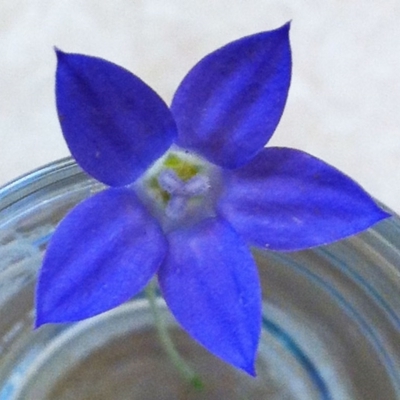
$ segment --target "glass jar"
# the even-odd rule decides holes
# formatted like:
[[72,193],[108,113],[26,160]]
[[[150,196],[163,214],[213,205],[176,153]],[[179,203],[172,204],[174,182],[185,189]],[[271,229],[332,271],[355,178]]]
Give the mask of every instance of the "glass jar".
[[263,290],[263,329],[257,364],[258,377],[254,379],[226,365],[202,349],[178,327],[166,308],[162,298],[158,300],[178,350],[202,378],[205,385],[204,390],[196,390],[183,381],[164,353],[157,337],[147,302],[142,293],[116,309],[80,323],[44,326],[34,331],[34,287],[43,252],[56,225],[68,210],[83,199],[102,189],[102,185],[86,176],[72,160],[66,159],[47,166],[0,189],[0,400],[133,399],[141,400],[188,399],[259,399],[390,400],[400,399],[400,222],[397,217],[392,217],[364,233],[332,245],[295,253],[282,253],[254,250],[260,273]]

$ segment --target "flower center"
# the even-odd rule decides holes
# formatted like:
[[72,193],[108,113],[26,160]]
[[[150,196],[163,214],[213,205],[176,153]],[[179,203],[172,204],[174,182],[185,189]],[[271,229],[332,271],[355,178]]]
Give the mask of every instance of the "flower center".
[[158,184],[166,203],[165,213],[170,218],[178,218],[184,214],[189,206],[189,202],[195,201],[196,199],[201,200],[201,195],[205,194],[209,187],[209,181],[207,176],[197,174],[187,180],[181,179],[180,177],[174,169],[164,169],[158,176]]
[[145,204],[149,206],[150,210],[167,230],[201,219],[214,214],[213,207],[213,194],[215,187],[215,179],[218,174],[216,167],[187,151],[175,149],[159,160],[149,169],[141,180],[138,192]]

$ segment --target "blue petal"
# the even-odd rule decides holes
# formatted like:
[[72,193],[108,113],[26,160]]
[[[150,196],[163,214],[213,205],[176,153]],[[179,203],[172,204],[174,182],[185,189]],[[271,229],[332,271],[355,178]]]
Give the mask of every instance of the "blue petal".
[[174,97],[171,108],[178,126],[178,145],[194,150],[212,162],[226,168],[235,168],[245,164],[259,152],[271,137],[282,115],[290,85],[291,71],[291,54],[288,34],[289,23],[276,30],[260,33],[233,42],[205,57],[189,72],[179,87]]
[[102,59],[75,54],[67,54],[57,50],[58,62],[56,85],[57,104],[60,122],[65,139],[74,158],[85,171],[105,184],[112,186],[122,186],[132,182],[169,148],[176,135],[176,127],[169,109],[163,101],[154,91],[138,78],[123,68]]
[[390,215],[380,209],[366,192],[357,184],[345,175],[322,161],[298,150],[286,148],[268,148],[263,151],[248,165],[235,171],[226,171],[224,178],[225,190],[219,201],[218,210],[247,241],[254,245],[280,251],[290,251],[304,249],[333,242],[360,232]]
[[207,219],[194,226],[172,232],[169,236],[169,251],[165,262],[159,270],[160,285],[167,304],[178,321],[189,334],[203,345],[212,353],[236,367],[243,369],[251,375],[255,375],[254,365],[261,327],[261,295],[257,269],[250,252],[232,228],[225,221],[214,219]]
[[158,268],[164,258],[167,248],[167,242],[157,222],[150,216],[139,202],[133,191],[122,188],[104,191],[86,200],[71,211],[61,223],[54,234],[47,250],[39,279],[37,290],[37,326],[51,322],[66,322],[84,319],[106,311],[121,304],[143,289]]

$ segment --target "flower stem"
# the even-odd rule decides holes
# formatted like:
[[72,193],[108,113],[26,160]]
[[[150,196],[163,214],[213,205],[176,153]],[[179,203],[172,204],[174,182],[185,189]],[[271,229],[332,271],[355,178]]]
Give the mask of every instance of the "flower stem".
[[197,390],[203,390],[204,386],[203,382],[181,356],[178,352],[172,340],[156,302],[156,284],[155,280],[151,280],[145,290],[146,296],[149,302],[154,319],[159,338],[165,350],[171,361],[183,377],[185,379]]

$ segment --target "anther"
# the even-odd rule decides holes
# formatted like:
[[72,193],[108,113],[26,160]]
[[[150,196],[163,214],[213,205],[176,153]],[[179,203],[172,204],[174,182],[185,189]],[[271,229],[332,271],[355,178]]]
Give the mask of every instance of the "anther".
[[158,177],[158,182],[161,188],[168,193],[171,194],[181,191],[182,187],[184,186],[184,182],[180,179],[174,170],[170,169],[166,169],[162,171],[161,171]]

